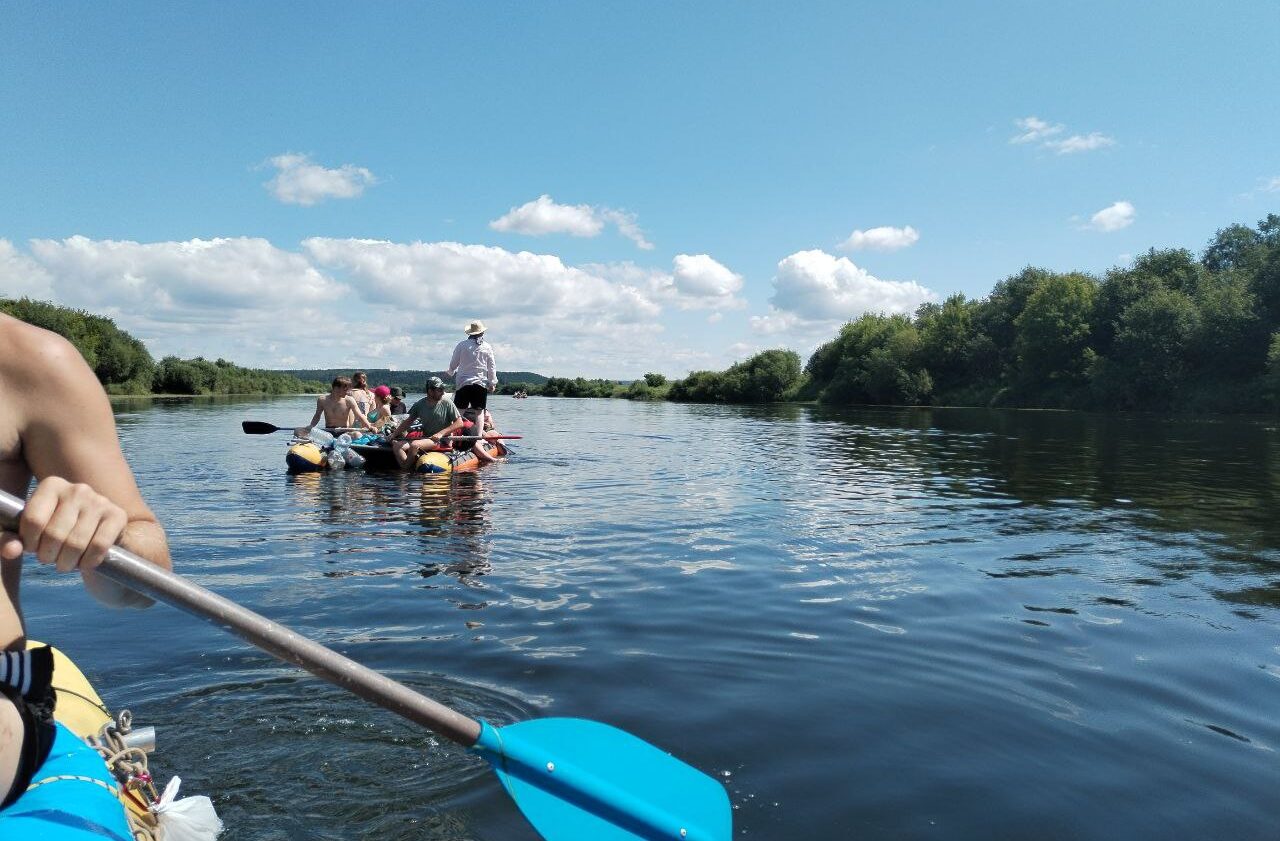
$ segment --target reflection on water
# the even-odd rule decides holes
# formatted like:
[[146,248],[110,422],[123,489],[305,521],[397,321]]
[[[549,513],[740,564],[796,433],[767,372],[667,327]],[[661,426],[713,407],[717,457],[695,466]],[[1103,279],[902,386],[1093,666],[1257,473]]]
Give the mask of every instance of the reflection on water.
[[[808,406],[732,407],[589,400],[493,400],[502,428],[524,436],[506,463],[446,478],[352,472],[287,476],[283,437],[241,435],[244,418],[290,426],[310,416],[311,399],[117,401],[121,438],[148,498],[167,525],[178,566],[200,582],[470,713],[501,721],[553,714],[600,719],[632,731],[726,781],[743,838],[1036,837],[1274,837],[1280,722],[1280,439],[1275,421],[944,409],[827,410]],[[531,839],[493,778],[462,752],[169,610],[117,614],[92,607],[73,580],[32,568],[23,596],[33,635],[61,639],[114,705],[130,704],[145,722],[163,724],[157,763],[213,795],[228,822],[227,838]]]
[[1143,569],[1127,572],[1135,582],[1178,581],[1210,569],[1216,578],[1206,583],[1212,596],[1244,605],[1280,605],[1280,582],[1235,590],[1223,583],[1244,570],[1270,575],[1276,568],[1280,538],[1280,438],[1274,425],[1230,419],[1179,419],[1052,412],[1004,412],[985,410],[869,409],[854,413],[818,412],[814,416],[837,431],[831,439],[837,455],[828,466],[835,473],[879,474],[896,494],[921,494],[948,515],[980,508],[1000,516],[982,517],[995,535],[1025,535],[1030,532],[1079,535],[1077,540],[1058,540],[1046,551],[1012,553],[987,574],[995,576],[1033,576],[1080,572],[1074,558],[1091,558],[1103,542],[1110,552],[1130,550]]
[[[420,548],[420,575],[426,577],[443,572],[466,582],[469,576],[483,575],[489,568],[490,542],[485,539],[492,527],[489,509],[492,493],[486,491],[484,476],[473,472],[447,476],[423,477],[406,473],[347,474],[306,473],[286,476],[295,505],[318,513],[337,542],[354,535],[345,529],[352,524],[380,523],[386,536],[397,539],[410,534]],[[358,566],[326,572],[327,577],[372,574]],[[393,549],[402,554],[406,548],[398,543]]]

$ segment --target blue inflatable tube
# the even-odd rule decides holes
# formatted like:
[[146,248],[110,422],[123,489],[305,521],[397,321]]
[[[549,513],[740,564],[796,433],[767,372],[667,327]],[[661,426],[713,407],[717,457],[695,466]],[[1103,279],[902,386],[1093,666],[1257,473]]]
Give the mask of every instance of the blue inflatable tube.
[[133,836],[128,826],[123,807],[116,794],[118,785],[99,754],[59,722],[55,739],[47,759],[37,772],[28,790],[0,814],[0,839],[28,839],[44,841],[132,841]]

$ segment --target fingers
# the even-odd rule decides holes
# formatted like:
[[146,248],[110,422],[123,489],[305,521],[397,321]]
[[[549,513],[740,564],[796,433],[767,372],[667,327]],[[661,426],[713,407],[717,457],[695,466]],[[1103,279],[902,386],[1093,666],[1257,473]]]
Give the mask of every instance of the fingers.
[[17,534],[3,530],[0,534],[0,559],[7,560],[15,560],[20,557],[23,551],[22,543],[20,538]]
[[[64,572],[79,568],[93,568],[102,562],[107,552],[119,539],[128,523],[128,517],[122,508],[84,484],[72,484],[58,477],[50,477],[40,483],[28,501],[19,525],[20,548],[35,554],[40,562],[54,565],[59,571]],[[6,558],[12,550],[9,541],[0,547]]]

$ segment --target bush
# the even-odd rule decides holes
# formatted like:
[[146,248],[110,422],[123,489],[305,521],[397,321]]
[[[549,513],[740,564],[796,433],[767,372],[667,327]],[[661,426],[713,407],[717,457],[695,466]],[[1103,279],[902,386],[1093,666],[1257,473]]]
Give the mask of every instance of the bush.
[[736,363],[724,372],[702,371],[691,372],[685,379],[673,382],[667,396],[670,400],[690,402],[735,403],[759,403],[778,402],[789,394],[794,394],[801,381],[800,357],[791,350],[775,349],[761,352],[742,362]]

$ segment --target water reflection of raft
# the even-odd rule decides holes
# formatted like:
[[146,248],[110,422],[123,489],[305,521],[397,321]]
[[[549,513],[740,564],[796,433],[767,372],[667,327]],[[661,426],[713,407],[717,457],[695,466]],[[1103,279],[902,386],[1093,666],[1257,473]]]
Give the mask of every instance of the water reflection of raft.
[[[469,449],[424,453],[419,456],[415,471],[421,473],[449,473],[475,470],[480,464],[480,459]],[[329,469],[325,453],[312,442],[300,442],[291,445],[286,456],[286,462],[291,472],[317,472]],[[385,443],[351,444],[351,449],[364,457],[366,470],[393,470],[398,468],[389,444]],[[482,446],[491,457],[500,458],[508,454],[508,449],[499,441],[485,441]]]

